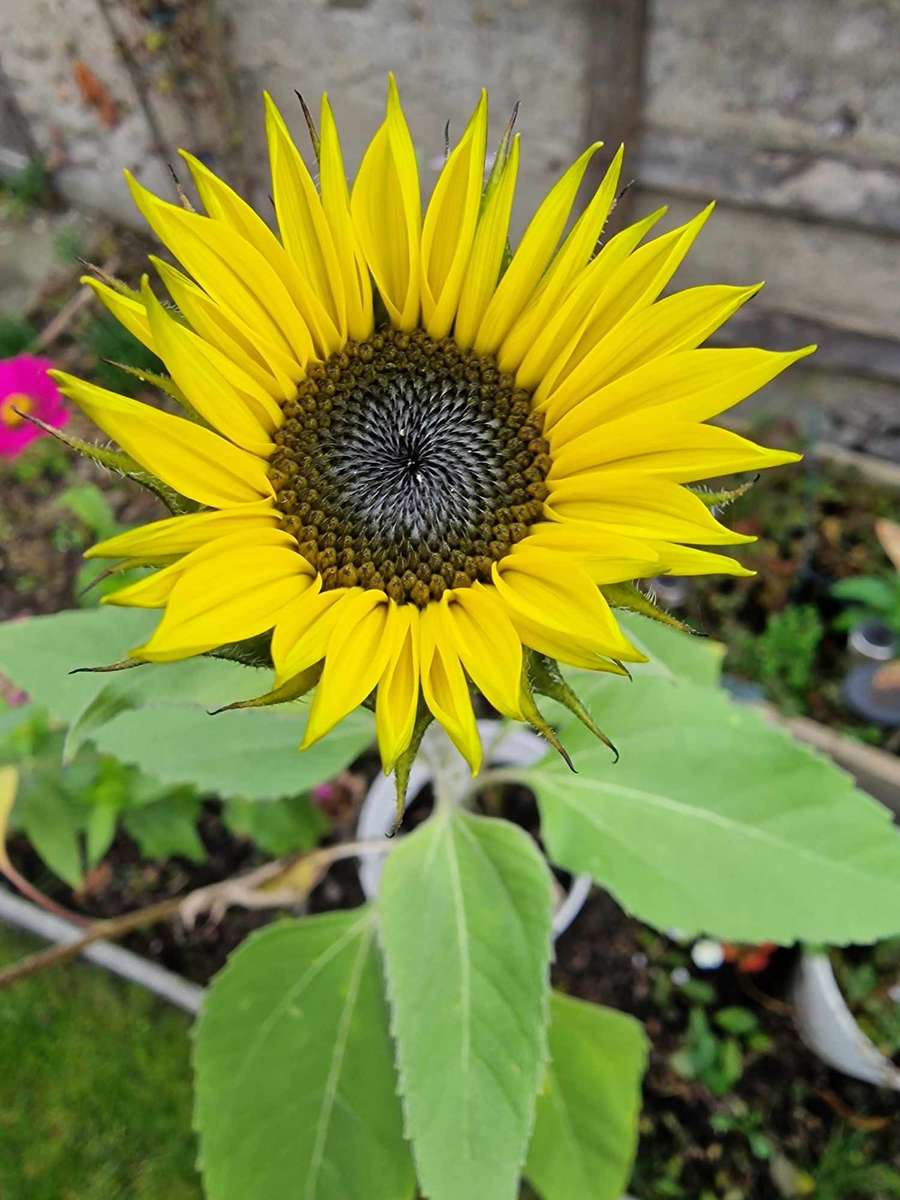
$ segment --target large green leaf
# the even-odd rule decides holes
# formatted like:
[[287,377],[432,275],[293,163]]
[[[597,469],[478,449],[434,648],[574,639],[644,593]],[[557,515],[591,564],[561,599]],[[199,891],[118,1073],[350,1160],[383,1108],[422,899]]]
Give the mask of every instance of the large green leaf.
[[551,756],[522,774],[538,794],[544,838],[551,860],[572,871],[589,873],[631,912],[659,928],[677,927],[687,933],[703,931],[734,941],[871,941],[900,931],[900,836],[892,827],[889,812],[856,788],[843,772],[766,721],[758,712],[738,705],[718,690],[646,677],[618,689],[596,680],[586,698],[598,722],[613,735],[622,755],[617,765],[571,717],[561,735],[578,763],[578,775],[572,775]]
[[637,1141],[641,1078],[646,1064],[647,1043],[640,1025],[630,1016],[553,992],[549,1036],[551,1059],[537,1104],[536,1120],[526,1167],[526,1179],[545,1200],[618,1200],[628,1182]]
[[722,644],[706,637],[678,630],[633,613],[618,610],[615,615],[628,638],[649,657],[650,662],[629,668],[638,676],[651,674],[683,679],[702,684],[714,685],[719,682],[725,649]]
[[252,697],[270,687],[268,672],[204,656],[177,663],[138,667],[113,673],[68,675],[72,667],[117,662],[146,637],[159,615],[135,610],[101,610],[62,613],[0,625],[0,670],[72,729],[68,750],[89,739],[98,749],[133,764],[168,785],[192,784],[225,797],[270,800],[302,792],[341,770],[372,741],[372,717],[365,709],[354,712],[327,737],[302,754],[298,750],[309,705],[299,701],[278,708],[235,711],[209,716],[208,709]]
[[413,1169],[404,1133],[370,909],[279,922],[246,940],[213,983],[198,1025],[195,1044],[196,1094],[195,1122],[201,1137],[201,1163],[208,1200],[406,1200],[414,1193]]
[[394,848],[385,864],[378,904],[407,1128],[413,1144],[422,1192],[433,1200],[514,1200],[527,1147],[537,1092],[545,1064],[551,909],[550,875],[531,838],[515,826],[446,807]]

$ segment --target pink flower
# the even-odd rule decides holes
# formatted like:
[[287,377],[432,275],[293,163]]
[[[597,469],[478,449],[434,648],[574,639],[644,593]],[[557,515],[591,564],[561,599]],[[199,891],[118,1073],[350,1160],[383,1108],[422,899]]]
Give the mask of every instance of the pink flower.
[[0,362],[0,458],[16,458],[30,442],[42,435],[42,431],[19,414],[28,413],[55,427],[65,425],[69,415],[63,404],[59,391],[47,371],[53,364],[45,358],[23,354]]

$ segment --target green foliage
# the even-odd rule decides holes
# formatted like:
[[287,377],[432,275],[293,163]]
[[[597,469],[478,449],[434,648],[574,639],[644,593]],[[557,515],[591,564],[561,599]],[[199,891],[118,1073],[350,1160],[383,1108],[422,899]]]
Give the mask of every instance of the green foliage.
[[231,799],[224,808],[224,820],[232,832],[250,838],[263,852],[277,857],[312,848],[327,830],[328,822],[321,810],[312,805],[306,795],[267,802],[255,802],[242,799]]
[[[54,533],[54,545],[62,551],[74,548],[82,549],[92,543],[110,538],[122,530],[113,512],[106,494],[93,483],[77,483],[66,488],[56,499],[57,506],[71,515],[76,520],[60,522]],[[144,572],[137,570],[107,574],[107,565],[98,561],[87,561],[80,566],[75,583],[76,598],[80,606],[94,606],[105,596],[133,581]]]
[[555,992],[551,996],[549,1038],[550,1060],[537,1104],[536,1119],[525,1172],[527,1179],[544,1200],[567,1200],[589,1196],[594,1200],[618,1200],[627,1184],[636,1147],[640,1096],[640,1082],[646,1063],[647,1043],[639,1025],[632,1019],[614,1011],[580,1001]]
[[745,1138],[749,1149],[754,1158],[767,1161],[773,1154],[773,1143],[764,1131],[764,1115],[757,1110],[751,1110],[742,1101],[732,1100],[727,1108],[714,1114],[710,1120],[711,1127],[719,1134],[737,1134]]
[[830,1139],[814,1172],[815,1188],[814,1192],[815,1200],[886,1200],[892,1197],[900,1197],[900,1171],[886,1164],[872,1162],[867,1150],[867,1139],[864,1132],[840,1130]]
[[14,315],[0,315],[0,360],[13,357],[28,350],[37,336],[37,331],[31,323],[21,317]]
[[835,626],[840,629],[848,629],[864,620],[876,620],[886,625],[896,636],[900,637],[900,571],[886,576],[857,576],[840,580],[832,586],[832,596],[847,603],[850,607],[835,620]]
[[900,1054],[900,1004],[892,997],[891,988],[900,978],[900,938],[891,938],[879,944],[860,962],[852,953],[833,955],[835,971],[841,990],[862,1030],[888,1059]]
[[407,1131],[413,1144],[420,1186],[432,1200],[505,1200],[514,1195],[531,1133],[536,1095],[546,1064],[547,972],[550,955],[551,890],[549,873],[529,836],[507,822],[469,815],[455,808],[444,808],[398,844],[385,863],[378,908]]
[[892,828],[889,812],[854,788],[849,778],[750,709],[735,704],[724,693],[690,683],[663,683],[651,677],[637,678],[628,688],[580,673],[576,684],[597,719],[615,732],[622,759],[613,767],[604,751],[574,721],[560,731],[580,773],[574,776],[550,756],[523,774],[538,795],[544,840],[552,860],[569,871],[589,873],[631,912],[661,929],[676,926],[686,933],[707,932],[731,941],[792,943],[796,939],[867,942],[895,933],[900,909],[900,837]]
[[161,361],[108,313],[99,313],[88,325],[83,337],[86,348],[97,360],[92,372],[93,377],[97,383],[109,389],[131,395],[135,395],[141,386],[139,379],[117,368],[113,363],[120,363],[142,370],[155,373],[164,372],[164,367]]
[[234,700],[250,699],[266,687],[268,675],[236,663],[202,657],[179,663],[138,667],[118,672],[68,674],[73,668],[105,665],[123,660],[130,649],[146,640],[158,618],[157,614],[135,609],[103,609],[35,617],[0,626],[0,671],[26,691],[57,720],[71,726],[88,720],[95,749],[134,765],[166,786],[191,785],[226,799],[271,800],[297,795],[334,776],[371,742],[372,717],[365,709],[354,712],[328,738],[298,754],[308,706],[301,701],[272,710],[244,710],[209,716],[209,710]]
[[365,909],[277,923],[246,940],[214,982],[195,1035],[195,1065],[197,1080],[195,1119],[201,1138],[201,1157],[207,1200],[266,1200],[303,1195],[304,1200],[413,1200],[415,1185],[411,1159],[405,1143],[388,1022],[376,952],[373,912]]
[[[188,1020],[137,986],[125,985],[98,968],[75,964],[38,974],[3,992],[0,1030],[0,1196],[12,1200],[201,1200],[200,1184],[194,1170],[195,1146],[191,1131]],[[38,947],[0,930],[0,963],[5,965]]]
[[731,648],[736,670],[741,674],[759,680],[782,710],[792,713],[805,711],[807,697],[814,683],[817,651],[826,631],[817,609],[811,605],[790,606],[768,617],[765,630],[757,637],[745,631],[741,637],[733,641]]
[[758,1035],[758,1020],[750,1010],[739,1007],[727,1007],[716,1011],[713,1020],[720,1032],[714,1032],[705,1009],[693,1006],[689,1012],[687,1030],[681,1047],[671,1056],[670,1064],[677,1073],[690,1080],[698,1080],[714,1094],[721,1096],[730,1092],[743,1074],[746,1053],[766,1045],[755,1041]]
[[21,169],[4,180],[0,189],[0,194],[6,202],[4,206],[11,217],[18,219],[25,217],[31,209],[48,203],[51,197],[51,183],[49,174],[43,162],[38,159],[32,159]]

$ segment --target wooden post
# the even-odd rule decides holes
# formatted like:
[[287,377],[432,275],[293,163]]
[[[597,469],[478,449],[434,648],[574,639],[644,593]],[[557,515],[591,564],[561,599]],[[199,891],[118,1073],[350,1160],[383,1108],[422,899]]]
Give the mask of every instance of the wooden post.
[[[589,39],[587,50],[587,84],[589,95],[586,118],[585,141],[603,140],[605,144],[587,172],[587,184],[595,188],[621,142],[626,147],[622,179],[623,187],[632,181],[636,167],[642,112],[645,34],[647,22],[647,0],[587,0]],[[613,233],[627,223],[630,200],[627,191],[614,209],[607,226],[607,233]]]

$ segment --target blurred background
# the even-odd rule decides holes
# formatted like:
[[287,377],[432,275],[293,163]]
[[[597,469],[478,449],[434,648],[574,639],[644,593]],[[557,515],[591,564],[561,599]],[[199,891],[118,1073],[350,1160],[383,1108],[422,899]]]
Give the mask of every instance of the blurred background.
[[[724,642],[727,686],[851,770],[863,788],[900,811],[900,0],[228,0],[0,0],[0,418],[0,582],[0,620],[94,605],[106,585],[80,557],[88,543],[162,513],[148,500],[44,436],[26,445],[7,398],[29,392],[28,371],[53,363],[134,395],[159,361],[105,315],[78,281],[85,259],[135,285],[152,246],[122,180],[123,167],[170,200],[184,145],[269,214],[261,92],[272,91],[305,154],[309,145],[295,88],[317,114],[320,92],[330,92],[351,173],[382,115],[387,71],[395,71],[415,140],[426,196],[442,164],[446,121],[459,134],[483,86],[490,92],[492,145],[518,101],[523,154],[514,226],[520,232],[546,189],[591,140],[603,139],[584,194],[625,140],[624,190],[607,232],[668,203],[659,232],[681,223],[715,198],[719,206],[678,273],[676,285],[768,282],[718,337],[718,344],[792,348],[816,341],[820,349],[743,406],[732,419],[761,440],[803,450],[804,465],[771,473],[729,509],[726,520],[760,539],[740,552],[754,579],[657,580],[657,597],[677,619]],[[642,1200],[816,1196],[823,1200],[900,1197],[900,1150],[894,1092],[831,1071],[798,1041],[789,997],[796,956],[768,947],[688,945],[640,926],[599,895],[558,945],[557,984],[638,1015],[654,1041],[633,1193]],[[0,1196],[7,1200],[199,1198],[190,1128],[187,1030],[180,1016],[84,967],[0,994]],[[310,798],[264,806],[179,789],[176,795],[84,746],[70,766],[60,768],[61,732],[0,674],[0,759],[32,771],[11,815],[13,870],[52,901],[89,916],[106,915],[181,892],[353,827],[364,778],[349,772]],[[850,1013],[900,1081],[900,943],[833,953],[830,961]],[[190,933],[161,928],[130,942],[131,948],[202,986],[261,915],[243,913]],[[90,426],[34,385],[34,413],[92,440]],[[355,884],[339,879],[334,894],[314,894],[314,908],[357,902]],[[0,930],[0,960],[21,954],[21,944]]]

